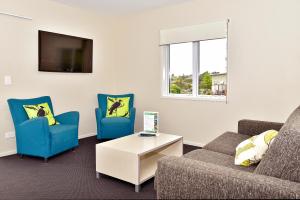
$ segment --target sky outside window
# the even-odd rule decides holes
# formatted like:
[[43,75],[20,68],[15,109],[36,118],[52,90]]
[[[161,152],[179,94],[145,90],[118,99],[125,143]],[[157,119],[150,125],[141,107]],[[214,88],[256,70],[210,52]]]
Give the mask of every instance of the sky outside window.
[[201,74],[208,71],[210,73],[217,72],[222,73],[226,73],[227,69],[227,63],[226,59],[227,55],[227,39],[218,39],[214,40],[200,41],[200,71],[199,69],[200,75]]
[[227,75],[226,77],[227,69],[227,39],[215,39],[213,40],[199,41],[200,49],[199,55],[200,63],[199,76],[198,83],[199,87],[198,88],[198,95],[216,95],[223,96],[227,94]]
[[174,44],[170,45],[170,75],[174,74],[175,76],[186,75],[192,75],[193,67],[193,43],[192,42],[188,43]]
[[[200,68],[199,72],[201,74],[207,71],[211,73],[213,72],[226,73],[227,61],[226,62],[227,52],[227,39],[218,39],[214,40],[200,41]],[[184,75],[191,75],[193,70],[193,43],[186,43],[176,44],[170,45],[170,75],[174,74],[175,76]]]
[[192,87],[193,79],[192,81],[193,65],[193,44],[192,42],[190,43],[186,43],[176,44],[170,45],[170,83],[169,92],[172,94],[184,94],[191,95],[192,93]]

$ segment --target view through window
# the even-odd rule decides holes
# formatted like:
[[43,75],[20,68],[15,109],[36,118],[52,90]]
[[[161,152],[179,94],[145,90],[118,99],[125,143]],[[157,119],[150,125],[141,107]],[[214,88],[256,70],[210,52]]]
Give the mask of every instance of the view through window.
[[193,82],[192,78],[193,72],[193,43],[182,43],[180,44],[176,44],[170,45],[170,67],[169,71],[170,77],[170,83],[169,90],[171,94],[192,94],[192,86]]
[[227,38],[217,39],[194,42],[175,44],[169,45],[169,83],[168,87],[170,95],[189,96],[226,96],[227,92]]
[[217,39],[213,40],[201,41],[199,42],[200,46],[199,58],[200,64],[198,78],[199,82],[198,95],[226,95],[227,81],[227,43],[226,39]]

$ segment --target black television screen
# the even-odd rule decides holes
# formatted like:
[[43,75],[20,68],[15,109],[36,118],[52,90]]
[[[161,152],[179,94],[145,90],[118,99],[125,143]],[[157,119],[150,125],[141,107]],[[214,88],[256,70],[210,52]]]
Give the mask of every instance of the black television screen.
[[54,72],[59,72],[82,73],[92,73],[93,44],[93,40],[60,34],[43,31],[39,31],[39,71]]

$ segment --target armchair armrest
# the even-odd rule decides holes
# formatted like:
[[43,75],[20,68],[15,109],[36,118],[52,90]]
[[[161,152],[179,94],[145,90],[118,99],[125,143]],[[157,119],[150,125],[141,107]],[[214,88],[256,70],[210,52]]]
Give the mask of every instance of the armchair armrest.
[[242,199],[261,199],[265,198],[272,199],[276,198],[283,199],[296,199],[300,197],[300,183],[293,182],[272,177],[246,172],[212,164],[181,157],[166,157],[158,161],[158,168],[156,174],[155,181],[158,199]]
[[63,124],[78,125],[79,121],[79,112],[75,111],[70,111],[72,112],[67,112],[59,115],[54,118],[60,123]]
[[97,122],[100,122],[101,120],[102,119],[106,116],[103,116],[102,109],[100,108],[96,108],[95,111]]
[[28,120],[27,120],[22,123],[18,125],[16,130],[17,132],[17,136],[16,134],[18,145],[25,148],[27,147],[36,148],[50,148],[50,135],[49,130],[48,119],[44,117],[40,117]]
[[130,120],[134,122],[135,120],[136,113],[136,109],[137,108],[134,107],[130,108]]
[[238,133],[252,136],[257,135],[265,131],[272,129],[279,131],[283,125],[283,123],[272,122],[253,120],[243,119],[238,122]]
[[134,107],[130,108],[130,114],[131,128],[131,132],[134,133],[135,129],[134,131],[135,119],[136,113],[136,109],[137,108]]
[[104,117],[102,113],[102,109],[100,108],[96,108],[95,111],[96,119],[97,129],[97,133],[100,133],[101,121]]

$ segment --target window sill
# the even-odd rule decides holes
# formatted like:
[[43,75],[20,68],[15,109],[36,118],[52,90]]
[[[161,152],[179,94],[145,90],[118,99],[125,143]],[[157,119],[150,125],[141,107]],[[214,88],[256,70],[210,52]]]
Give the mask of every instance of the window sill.
[[162,97],[160,98],[167,99],[184,100],[200,101],[204,101],[219,102],[227,102],[227,97],[225,96],[210,96],[206,95],[198,96],[194,97],[196,96],[188,96],[172,95],[162,95]]

